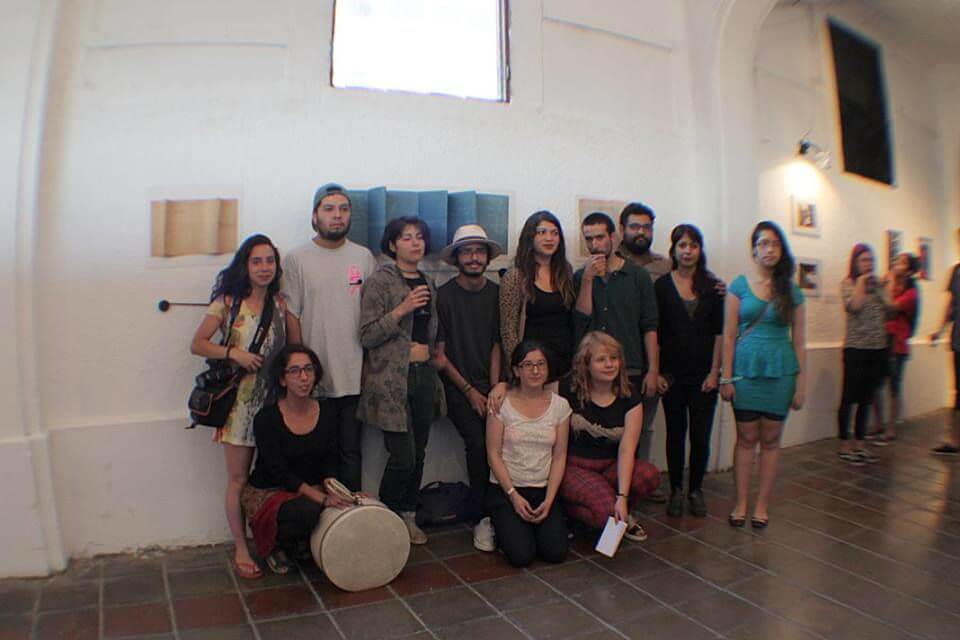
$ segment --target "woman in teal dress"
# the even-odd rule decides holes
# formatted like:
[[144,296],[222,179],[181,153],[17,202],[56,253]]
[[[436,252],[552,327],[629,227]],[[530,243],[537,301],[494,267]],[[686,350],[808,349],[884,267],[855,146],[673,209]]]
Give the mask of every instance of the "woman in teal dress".
[[725,308],[723,361],[724,376],[720,381],[721,397],[733,403],[737,427],[737,441],[734,458],[737,498],[728,523],[741,528],[746,521],[751,474],[756,450],[759,444],[759,489],[751,522],[753,528],[764,528],[769,521],[768,508],[780,453],[781,434],[789,409],[801,409],[805,396],[805,329],[804,296],[793,280],[795,265],[782,230],[773,222],[763,221],[756,226],[750,238],[755,269],[752,277],[738,276],[730,285]]

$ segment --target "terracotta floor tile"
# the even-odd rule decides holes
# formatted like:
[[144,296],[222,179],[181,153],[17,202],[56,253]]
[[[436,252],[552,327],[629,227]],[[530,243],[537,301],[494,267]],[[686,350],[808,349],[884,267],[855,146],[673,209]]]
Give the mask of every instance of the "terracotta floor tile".
[[303,616],[281,620],[257,623],[257,627],[261,640],[339,640],[339,635],[328,615],[324,614]]
[[99,605],[99,582],[91,580],[84,580],[76,582],[52,582],[43,587],[41,591],[39,608],[40,612],[63,610],[79,609]]
[[444,558],[473,553],[479,553],[473,546],[473,538],[471,530],[457,530],[431,536],[425,548],[427,549],[438,558]]
[[168,605],[164,603],[145,604],[108,608],[104,608],[104,637],[109,638],[164,633],[172,630]]
[[0,640],[21,640],[25,638],[29,638],[33,617],[32,615],[0,615]]
[[496,614],[496,612],[479,597],[466,587],[455,588],[433,593],[427,593],[407,598],[407,602],[423,623],[429,628],[434,629]]
[[149,573],[138,575],[131,575],[103,581],[103,603],[105,607],[153,602],[167,599],[162,574],[158,573]]
[[0,616],[4,616],[29,613],[32,613],[40,592],[39,585],[31,585],[12,583],[9,587],[3,588],[0,592]]
[[411,595],[422,592],[446,589],[460,584],[455,575],[450,572],[438,562],[406,566],[399,576],[389,586],[402,596]]
[[[594,615],[608,623],[621,628],[626,627],[632,620],[661,607],[654,599],[630,585],[619,582],[611,584],[603,585],[590,588],[574,596],[575,600]],[[655,590],[655,581],[651,585]]]
[[567,595],[572,595],[599,585],[617,583],[619,579],[589,561],[583,560],[549,568],[535,572],[539,577],[554,588]]
[[515,576],[474,584],[473,588],[478,592],[500,611],[507,611],[531,606],[558,599],[560,596],[548,586],[530,574],[521,574]]
[[443,640],[522,640],[525,636],[516,627],[504,618],[496,617],[488,617],[441,628],[435,631],[436,635]]
[[356,592],[350,592],[342,590],[335,586],[325,579],[322,578],[312,583],[323,603],[324,607],[329,610],[378,602],[395,598],[392,591],[387,587],[383,587]]
[[446,559],[446,563],[449,568],[467,582],[476,582],[519,574],[521,570],[511,566],[503,555],[499,553],[480,553]]
[[409,635],[423,629],[422,625],[414,618],[399,600],[390,601],[339,610],[331,613],[348,640],[375,640]]
[[74,640],[96,640],[99,636],[99,617],[96,609],[81,609],[79,610],[55,612],[42,614],[38,617],[35,640],[69,639]]
[[[639,640],[700,640],[713,639],[717,637],[714,633],[693,621],[665,608],[661,608],[634,621],[623,629],[629,638]],[[773,636],[766,640],[774,640]]]
[[112,578],[133,575],[159,573],[162,571],[163,557],[148,557],[148,558],[126,555],[115,555],[103,558],[102,564],[103,578]]
[[238,625],[236,626],[203,628],[188,630],[178,630],[180,640],[254,640],[254,635],[250,626],[246,625]]
[[172,598],[176,599],[195,596],[211,595],[236,591],[236,587],[227,567],[221,566],[188,571],[168,573],[168,581]]
[[177,627],[183,629],[237,625],[246,623],[246,617],[239,598],[238,594],[224,594],[220,595],[183,599],[173,601]]
[[289,586],[246,593],[245,598],[251,615],[255,620],[301,614],[317,610],[322,607],[311,591],[305,586]]
[[555,602],[536,606],[511,612],[507,615],[527,633],[535,638],[549,640],[568,638],[583,634],[589,631],[599,631],[604,628],[602,623],[569,602]]

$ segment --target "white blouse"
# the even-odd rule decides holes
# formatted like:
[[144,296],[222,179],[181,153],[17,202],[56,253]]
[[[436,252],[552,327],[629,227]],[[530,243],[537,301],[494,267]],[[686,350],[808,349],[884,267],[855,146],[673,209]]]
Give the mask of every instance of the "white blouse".
[[[571,409],[567,400],[556,394],[551,394],[551,400],[546,412],[535,418],[530,418],[523,415],[514,408],[510,401],[509,395],[504,399],[498,416],[504,426],[503,440],[501,455],[514,486],[521,487],[542,487],[547,485],[552,458],[552,450],[556,440],[557,426],[571,415]],[[497,480],[491,470],[490,481],[496,484]]]

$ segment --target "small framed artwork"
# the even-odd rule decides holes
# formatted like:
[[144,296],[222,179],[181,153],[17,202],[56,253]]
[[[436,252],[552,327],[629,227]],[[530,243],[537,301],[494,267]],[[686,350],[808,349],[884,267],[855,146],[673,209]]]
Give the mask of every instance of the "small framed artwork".
[[901,253],[903,245],[903,232],[899,230],[893,230],[891,229],[886,231],[887,245],[887,270],[892,270],[894,262],[897,256]]
[[815,203],[795,198],[791,198],[791,207],[792,229],[794,234],[818,237],[821,235],[821,223],[819,211]]
[[923,280],[929,281],[932,280],[933,259],[932,252],[933,239],[928,237],[920,237],[918,240],[918,253],[919,267],[918,276]]
[[797,284],[806,297],[820,297],[822,294],[822,262],[818,259],[796,257],[797,267]]

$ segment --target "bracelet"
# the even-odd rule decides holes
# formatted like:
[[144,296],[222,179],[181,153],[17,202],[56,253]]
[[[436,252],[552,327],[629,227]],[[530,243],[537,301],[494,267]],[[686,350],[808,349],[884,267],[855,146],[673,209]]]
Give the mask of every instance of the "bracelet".
[[226,348],[226,351],[223,359],[225,360],[229,360],[229,355],[231,348],[232,350],[232,345],[228,345]]
[[508,491],[505,492],[507,497],[509,497],[516,492],[516,488],[515,487],[511,487]]
[[735,382],[743,379],[743,376],[735,376],[728,378],[720,378],[717,384],[722,385],[731,384]]
[[625,498],[625,500],[628,496],[624,493],[617,492],[616,495],[619,498]]
[[472,388],[473,390],[473,386],[472,384],[468,382],[460,391],[464,394],[468,393]]

